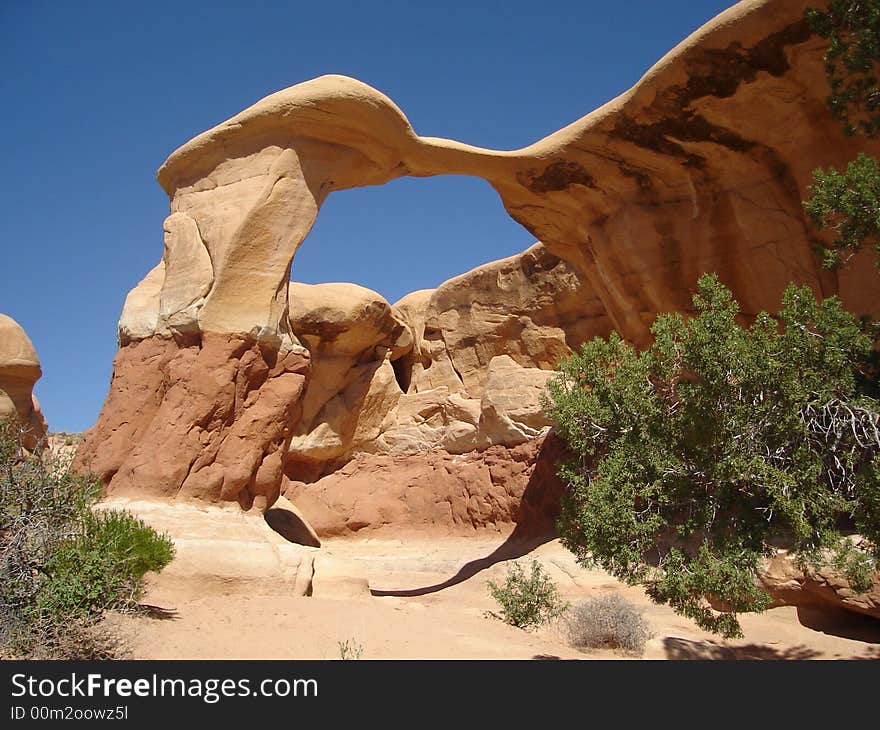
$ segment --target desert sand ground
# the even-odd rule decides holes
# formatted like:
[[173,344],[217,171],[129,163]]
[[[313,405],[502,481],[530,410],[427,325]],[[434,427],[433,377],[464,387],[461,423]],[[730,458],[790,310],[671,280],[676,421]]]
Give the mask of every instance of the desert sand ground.
[[[487,590],[487,580],[503,581],[510,559],[539,560],[555,580],[564,598],[573,604],[607,591],[618,591],[642,608],[654,635],[647,645],[644,659],[693,659],[880,658],[880,625],[875,621],[845,614],[832,619],[788,606],[741,618],[746,638],[727,642],[707,634],[666,607],[653,604],[640,589],[624,586],[603,571],[582,569],[556,539],[537,544],[511,543],[501,531],[450,537],[398,534],[324,541],[319,549],[293,544],[271,529],[261,516],[230,509],[113,500],[108,506],[128,509],[175,538],[177,559],[159,575],[150,575],[144,603],[153,607],[148,615],[123,615],[110,618],[128,636],[135,659],[231,658],[340,659],[344,642],[364,659],[626,659],[612,650],[580,651],[568,646],[561,622],[532,632],[510,627],[491,614],[497,607]],[[312,579],[312,595],[298,595]]]

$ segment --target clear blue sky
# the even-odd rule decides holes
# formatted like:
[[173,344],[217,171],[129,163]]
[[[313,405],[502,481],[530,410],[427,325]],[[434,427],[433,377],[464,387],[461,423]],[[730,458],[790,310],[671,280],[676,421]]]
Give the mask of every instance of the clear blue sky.
[[[0,138],[4,144],[0,194],[0,310],[20,322],[35,344],[45,373],[35,388],[52,430],[80,431],[93,424],[108,389],[116,343],[116,323],[126,294],[162,256],[162,222],[168,211],[168,199],[155,180],[155,170],[177,146],[270,93],[325,73],[343,73],[371,84],[395,100],[420,134],[455,138],[473,144],[501,149],[521,148],[571,122],[626,90],[673,45],[733,2],[729,0],[529,1],[288,2],[81,1],[0,0]],[[516,253],[532,243],[531,235],[507,217],[494,191],[483,181],[457,177],[399,180],[377,188],[363,188],[331,195],[293,265],[293,279],[306,282],[351,281],[375,289],[393,302],[408,291],[434,286],[479,264]]]

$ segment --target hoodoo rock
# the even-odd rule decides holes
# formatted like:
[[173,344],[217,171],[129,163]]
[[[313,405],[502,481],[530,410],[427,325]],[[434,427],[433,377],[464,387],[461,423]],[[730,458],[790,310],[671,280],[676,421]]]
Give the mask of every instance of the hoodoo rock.
[[33,390],[34,385],[41,376],[42,372],[39,359],[31,341],[23,329],[16,321],[4,314],[0,314],[0,420],[13,419],[21,426],[24,446],[32,450],[47,434],[47,424]]
[[[316,524],[338,533],[391,522],[483,525],[516,521],[516,504],[534,483],[534,450],[549,428],[541,413],[541,397],[550,369],[587,339],[616,330],[635,344],[645,343],[657,312],[688,311],[697,276],[713,270],[737,297],[745,317],[776,308],[788,282],[808,283],[820,296],[837,294],[855,315],[879,314],[880,280],[863,258],[840,272],[826,271],[813,250],[823,239],[809,226],[802,207],[813,168],[846,164],[860,149],[880,153],[880,143],[849,139],[828,112],[822,40],[811,35],[802,15],[811,0],[748,0],[736,4],[672,49],[631,90],[563,129],[519,151],[496,151],[417,134],[399,108],[378,90],[344,76],[323,76],[272,94],[177,149],[159,169],[158,180],[170,198],[161,262],[128,294],[119,324],[119,346],[108,400],[77,454],[75,467],[97,473],[114,493],[235,501],[266,508],[284,491]],[[384,183],[398,177],[466,173],[492,184],[510,215],[541,241],[519,255],[489,264],[391,304],[374,292],[348,284],[289,285],[295,257],[326,197],[337,190]],[[375,485],[405,458],[407,479],[383,490]]]

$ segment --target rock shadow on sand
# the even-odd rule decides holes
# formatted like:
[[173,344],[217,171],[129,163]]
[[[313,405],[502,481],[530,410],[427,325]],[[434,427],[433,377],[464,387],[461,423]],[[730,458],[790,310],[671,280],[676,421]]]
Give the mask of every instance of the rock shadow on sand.
[[526,485],[521,498],[514,529],[501,545],[484,557],[465,563],[453,576],[442,582],[417,588],[388,590],[375,589],[370,592],[375,596],[415,597],[438,592],[464,582],[500,562],[517,559],[531,552],[540,546],[557,538],[555,527],[560,511],[560,503],[563,487],[556,474],[559,464],[567,457],[568,453],[562,440],[551,431],[542,444],[533,470]]
[[783,649],[759,644],[753,644],[738,646],[729,646],[710,641],[697,641],[674,637],[668,637],[663,640],[666,657],[671,660],[805,660],[818,658],[821,654],[805,646],[795,646]]
[[524,538],[517,535],[516,529],[507,540],[487,556],[466,563],[450,578],[440,583],[416,588],[391,590],[371,589],[371,595],[377,596],[416,597],[438,592],[466,581],[487,569],[500,562],[517,559],[531,552],[540,546],[556,538],[556,534],[550,534],[539,537]]

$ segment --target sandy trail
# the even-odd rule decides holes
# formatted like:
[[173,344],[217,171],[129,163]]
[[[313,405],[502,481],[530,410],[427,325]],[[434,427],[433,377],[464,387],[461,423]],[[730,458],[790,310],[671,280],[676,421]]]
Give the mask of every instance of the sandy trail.
[[[162,574],[150,577],[144,603],[157,607],[156,616],[120,616],[110,619],[129,635],[135,659],[225,658],[339,659],[345,642],[365,659],[445,659],[624,658],[610,649],[583,653],[569,646],[560,622],[531,632],[510,627],[490,613],[498,608],[488,593],[487,580],[503,581],[509,562],[501,558],[538,559],[557,583],[564,598],[573,604],[607,591],[618,591],[642,608],[654,634],[647,647],[645,659],[732,658],[880,658],[880,626],[876,621],[843,615],[820,625],[817,617],[788,606],[742,617],[745,639],[725,642],[704,632],[666,607],[653,604],[640,589],[624,586],[601,570],[583,570],[556,539],[537,546],[507,544],[503,533],[482,532],[466,536],[385,535],[369,538],[325,541],[319,549],[289,543],[269,528],[261,517],[228,509],[116,501],[111,506],[128,508],[176,539],[177,558]],[[311,577],[314,595],[299,595]]]

